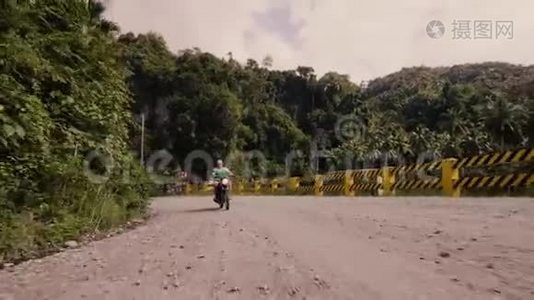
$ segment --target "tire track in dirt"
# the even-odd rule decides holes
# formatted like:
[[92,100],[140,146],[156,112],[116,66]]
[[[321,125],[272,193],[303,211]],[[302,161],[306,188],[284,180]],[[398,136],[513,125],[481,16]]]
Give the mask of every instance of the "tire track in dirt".
[[[332,299],[328,284],[310,271],[310,267],[304,266],[298,262],[292,254],[279,247],[273,237],[260,230],[252,222],[246,222],[240,217],[228,222],[226,227],[222,227],[218,240],[218,246],[224,249],[224,253],[221,257],[223,261],[224,269],[220,274],[223,278],[225,289],[217,289],[212,299],[235,299],[236,295],[241,299],[255,299],[259,297],[266,299],[301,299],[305,297],[309,299]],[[230,292],[233,287],[237,287],[239,291]]]

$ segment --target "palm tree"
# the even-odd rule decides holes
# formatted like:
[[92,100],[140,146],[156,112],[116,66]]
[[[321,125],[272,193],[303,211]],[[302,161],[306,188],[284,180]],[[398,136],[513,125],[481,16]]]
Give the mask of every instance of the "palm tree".
[[490,100],[484,112],[483,119],[486,125],[486,127],[500,143],[501,150],[504,149],[506,141],[522,141],[524,136],[522,128],[528,123],[528,111],[524,105],[511,103],[502,97],[497,97]]
[[438,123],[438,127],[442,130],[446,131],[453,134],[459,131],[461,134],[465,134],[469,124],[468,117],[465,110],[460,107],[453,107],[446,110],[440,117],[441,120]]

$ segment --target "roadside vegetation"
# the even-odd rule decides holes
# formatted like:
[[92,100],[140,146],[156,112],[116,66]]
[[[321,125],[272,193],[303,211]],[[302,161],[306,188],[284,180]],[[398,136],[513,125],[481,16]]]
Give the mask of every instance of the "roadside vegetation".
[[[8,6],[0,10],[0,227],[0,260],[16,261],[57,250],[68,240],[74,240],[85,234],[105,230],[124,223],[131,218],[143,215],[147,207],[150,189],[148,178],[129,150],[129,131],[133,123],[130,108],[132,102],[126,81],[127,70],[121,55],[121,47],[116,39],[115,26],[100,18],[101,7],[90,2],[89,7],[82,1],[29,1],[15,6]],[[113,169],[107,169],[97,158],[88,166],[84,166],[85,157],[92,151],[98,151],[113,161]],[[88,173],[109,177],[97,183]]]

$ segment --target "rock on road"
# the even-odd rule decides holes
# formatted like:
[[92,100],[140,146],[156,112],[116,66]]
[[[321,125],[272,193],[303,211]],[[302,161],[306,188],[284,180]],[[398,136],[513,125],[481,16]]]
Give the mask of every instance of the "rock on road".
[[457,201],[439,198],[255,197],[235,197],[230,211],[216,209],[215,204],[208,197],[158,198],[152,204],[154,216],[145,224],[131,231],[44,258],[0,270],[0,299],[115,299],[391,299],[534,299],[534,199],[464,199]]

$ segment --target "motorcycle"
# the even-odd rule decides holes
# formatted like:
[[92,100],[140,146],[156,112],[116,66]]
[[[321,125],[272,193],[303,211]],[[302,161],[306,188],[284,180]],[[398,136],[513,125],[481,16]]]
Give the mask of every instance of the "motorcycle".
[[230,206],[229,191],[229,183],[230,183],[228,178],[224,178],[215,186],[216,190],[216,201],[221,209],[225,206],[226,210],[229,210]]

